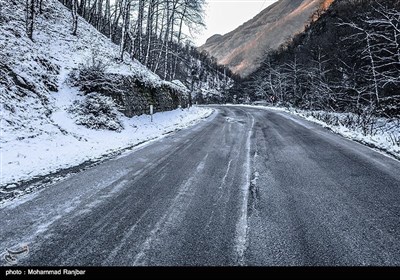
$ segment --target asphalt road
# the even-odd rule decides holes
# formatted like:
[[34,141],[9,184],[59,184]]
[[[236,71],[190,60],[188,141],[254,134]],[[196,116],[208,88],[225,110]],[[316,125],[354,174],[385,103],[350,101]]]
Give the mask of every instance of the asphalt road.
[[[121,266],[144,265],[373,265],[400,265],[400,162],[361,145],[342,138],[319,126],[279,112],[239,107],[215,107],[216,111],[210,118],[191,128],[180,131],[68,178],[36,193],[24,197],[0,208],[0,254],[8,248],[17,249],[25,243],[29,248],[29,253],[17,255],[17,265],[116,265]],[[1,265],[7,265],[2,254]]]

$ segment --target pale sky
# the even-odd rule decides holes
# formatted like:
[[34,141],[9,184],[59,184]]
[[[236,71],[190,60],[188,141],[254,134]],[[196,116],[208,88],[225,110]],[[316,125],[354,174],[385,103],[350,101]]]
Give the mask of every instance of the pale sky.
[[223,35],[233,30],[256,15],[270,5],[278,0],[207,0],[206,15],[206,29],[194,38],[195,45],[199,46],[205,43],[208,38],[215,34],[219,34]]

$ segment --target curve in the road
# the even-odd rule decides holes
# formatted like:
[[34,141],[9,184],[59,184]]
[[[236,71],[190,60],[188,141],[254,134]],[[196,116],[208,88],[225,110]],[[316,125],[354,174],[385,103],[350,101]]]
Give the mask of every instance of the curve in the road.
[[0,250],[17,247],[22,244],[29,245],[29,253],[18,260],[18,265],[202,265],[400,265],[400,163],[368,148],[340,137],[314,124],[280,112],[241,107],[219,106],[212,117],[191,128],[180,131],[128,154],[103,163],[29,196],[0,208]]

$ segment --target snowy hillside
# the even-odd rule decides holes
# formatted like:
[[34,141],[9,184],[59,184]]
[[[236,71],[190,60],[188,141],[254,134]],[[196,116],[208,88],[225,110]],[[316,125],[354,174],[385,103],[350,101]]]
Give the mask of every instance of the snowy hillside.
[[[0,75],[1,129],[1,187],[20,180],[27,180],[36,176],[77,164],[94,157],[98,157],[110,151],[132,145],[138,142],[158,136],[165,132],[175,130],[177,126],[182,127],[210,113],[209,110],[199,108],[163,113],[159,113],[154,124],[147,123],[145,116],[130,119],[117,112],[124,128],[123,132],[97,131],[76,125],[68,109],[74,101],[84,99],[83,94],[66,82],[70,72],[78,68],[80,64],[86,64],[98,58],[106,65],[106,72],[134,77],[144,84],[155,88],[165,86],[184,92],[188,90],[178,82],[172,83],[163,81],[155,74],[139,63],[126,56],[123,63],[118,61],[118,47],[80,17],[77,37],[71,35],[71,12],[56,0],[43,1],[43,14],[38,14],[35,20],[35,28],[32,42],[27,36],[25,30],[25,21],[24,0],[0,1]],[[150,132],[144,127],[151,127]]]

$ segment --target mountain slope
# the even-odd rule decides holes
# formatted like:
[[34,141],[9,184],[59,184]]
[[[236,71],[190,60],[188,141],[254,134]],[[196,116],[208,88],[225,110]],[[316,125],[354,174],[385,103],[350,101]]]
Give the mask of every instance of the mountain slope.
[[246,76],[255,70],[260,65],[260,59],[265,52],[270,49],[276,49],[296,34],[303,31],[305,27],[310,21],[311,17],[319,10],[325,10],[335,0],[281,0],[268,7],[256,16],[233,31],[222,36],[215,35],[208,39],[206,43],[198,49],[205,51],[217,59],[218,63],[226,65],[235,73],[242,76]]

